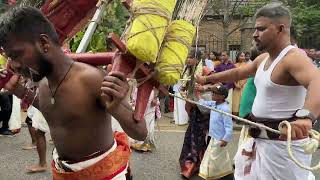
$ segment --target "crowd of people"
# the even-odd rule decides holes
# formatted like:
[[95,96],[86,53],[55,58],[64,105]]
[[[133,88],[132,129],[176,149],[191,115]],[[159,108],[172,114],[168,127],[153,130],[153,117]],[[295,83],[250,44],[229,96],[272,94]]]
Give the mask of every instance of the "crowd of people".
[[[260,24],[258,24],[257,29],[254,35],[253,47],[247,52],[238,52],[234,60],[229,59],[227,51],[217,52],[209,52],[204,56],[193,57],[188,59],[186,69],[192,69],[192,66],[200,70],[195,74],[202,78],[197,82],[200,83],[196,89],[199,91],[194,94],[195,100],[201,102],[205,105],[257,122],[272,121],[276,121],[276,123],[265,123],[270,127],[278,129],[280,119],[292,118],[299,109],[307,108],[303,104],[305,97],[305,90],[308,86],[303,83],[304,87],[295,85],[298,80],[293,80],[295,83],[290,83],[279,81],[280,87],[289,90],[283,90],[278,100],[276,96],[277,91],[282,91],[276,88],[267,94],[261,94],[261,87],[257,95],[256,85],[261,81],[265,81],[265,79],[256,80],[260,76],[259,72],[261,67],[255,67],[257,72],[253,71],[246,75],[237,73],[253,67],[256,63],[268,60],[272,53],[271,48],[276,45],[269,44],[271,50],[259,46],[265,35],[258,34]],[[232,122],[230,126],[231,119],[214,112],[209,113],[199,106],[185,105],[182,100],[175,98],[174,102],[175,123],[181,125],[185,124],[189,121],[180,158],[181,175],[188,179],[194,175],[198,174],[205,179],[233,179],[233,172],[230,168],[232,164],[236,164],[235,179],[241,179],[250,173],[245,171],[240,167],[249,168],[253,163],[249,164],[241,160],[241,149],[249,137],[259,138],[253,135],[254,128],[243,126],[239,141],[239,147],[237,155],[233,162],[229,157],[225,146],[231,140],[226,137],[232,137]],[[272,57],[270,69],[268,70],[269,74],[264,76],[270,76],[277,65],[286,55],[292,49],[298,49],[299,57],[305,61],[301,66],[315,70],[308,64],[312,64],[319,69],[320,52],[315,49],[299,49],[296,40],[294,30],[287,27],[291,25],[291,21],[287,12],[287,15],[280,15],[276,18],[287,18],[287,21],[282,21],[284,28],[282,36],[283,40],[273,40],[277,43],[283,41],[288,42],[288,37],[290,37],[290,43],[286,46],[280,47],[276,54]],[[189,79],[184,76],[174,88],[176,96],[183,96],[186,90],[182,82]],[[313,179],[306,172],[299,169],[297,171],[293,177],[304,177],[304,179]],[[300,159],[307,164],[310,164],[310,156],[305,156],[300,154]],[[261,13],[261,17],[275,18],[270,16],[265,11],[272,10],[266,7]],[[271,111],[275,105],[281,111],[288,111],[285,113],[273,116],[277,110]],[[296,101],[287,99],[292,94],[297,94],[301,94]],[[295,111],[283,109],[272,102],[283,101],[279,103],[289,109],[295,109]],[[265,149],[269,149],[270,152],[275,151],[273,148],[265,148],[263,142],[260,146],[264,148],[261,154],[264,156]],[[276,179],[285,179],[283,174],[275,170],[279,174]],[[289,11],[282,7],[276,7],[284,13]],[[268,172],[263,175],[271,178],[272,172]],[[258,99],[256,97],[269,96],[273,99],[263,98]],[[285,153],[285,149],[282,145],[280,152]],[[212,92],[211,97],[206,96],[208,91]],[[264,107],[257,112],[255,111],[259,106]],[[262,117],[269,117],[263,119],[255,118],[255,116]],[[296,168],[290,163],[288,163],[292,169]],[[221,96],[222,100],[217,100],[217,96]],[[281,156],[275,153],[274,158]],[[257,150],[251,145],[251,150]],[[266,161],[266,168],[270,167]],[[294,91],[295,86],[300,87]],[[268,42],[263,42],[266,47]],[[278,138],[268,137],[273,140]],[[266,114],[267,109],[271,112]],[[286,78],[290,81],[289,77],[280,77]],[[262,103],[267,105],[256,105]],[[193,63],[195,58],[197,63]],[[228,104],[228,109],[224,104]],[[314,124],[315,129],[318,124]],[[303,136],[297,139],[303,139]],[[256,177],[253,174],[251,178]],[[232,77],[228,75],[232,73]],[[202,84],[209,84],[204,86]],[[226,99],[222,101],[223,97]],[[259,114],[261,110],[263,113]]]
[[[223,180],[242,179],[299,179],[314,180],[313,174],[298,167],[286,155],[286,142],[282,141],[284,137],[253,127],[243,126],[236,157],[229,157],[228,144],[232,141],[233,127],[232,117],[209,110],[201,105],[207,106],[238,116],[243,117],[276,129],[282,120],[289,120],[293,127],[293,150],[298,159],[306,164],[311,164],[311,155],[302,153],[302,144],[308,141],[308,131],[315,123],[320,114],[319,106],[320,98],[318,91],[320,87],[320,53],[314,49],[304,50],[298,49],[290,31],[291,17],[289,10],[279,4],[268,4],[256,12],[256,21],[252,50],[238,52],[234,60],[230,59],[227,51],[202,53],[196,50],[190,52],[181,79],[171,88],[175,95],[173,106],[174,123],[180,125],[188,124],[179,160],[182,176],[188,179],[197,174],[205,179],[219,179]],[[0,19],[0,43],[10,62],[10,68],[18,74],[11,77],[0,95],[0,109],[2,125],[0,135],[11,135],[20,131],[18,127],[9,127],[14,114],[20,114],[21,105],[28,112],[26,121],[31,137],[31,143],[22,149],[37,149],[40,163],[27,169],[31,172],[41,172],[47,169],[45,133],[50,133],[54,144],[52,169],[53,179],[131,179],[129,159],[131,152],[130,148],[141,152],[152,152],[155,147],[154,129],[156,120],[161,118],[159,94],[157,88],[152,91],[143,121],[135,121],[133,114],[137,93],[137,83],[120,72],[111,72],[110,67],[105,71],[74,61],[67,57],[60,46],[57,35],[52,26],[39,10],[29,7],[18,7],[9,11]],[[170,97],[165,97],[164,113],[170,111]],[[182,100],[177,97],[187,97],[202,104],[196,105]],[[3,69],[0,74],[1,78],[6,78],[8,73]],[[110,106],[111,101],[117,102]],[[18,106],[18,112],[13,110]]]

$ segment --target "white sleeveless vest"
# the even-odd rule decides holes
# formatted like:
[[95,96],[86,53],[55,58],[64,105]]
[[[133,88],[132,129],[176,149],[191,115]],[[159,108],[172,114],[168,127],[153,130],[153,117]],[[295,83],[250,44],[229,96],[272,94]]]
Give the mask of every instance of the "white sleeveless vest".
[[256,73],[254,81],[257,91],[257,93],[253,104],[252,111],[253,115],[257,117],[264,118],[278,119],[281,118],[288,118],[292,117],[296,110],[303,107],[305,101],[306,93],[306,89],[302,86],[288,86],[276,84],[271,80],[271,75],[273,71],[276,66],[291,49],[296,48],[290,45],[284,49],[272,63],[269,68],[265,72],[264,68],[268,58],[265,59],[260,65]]

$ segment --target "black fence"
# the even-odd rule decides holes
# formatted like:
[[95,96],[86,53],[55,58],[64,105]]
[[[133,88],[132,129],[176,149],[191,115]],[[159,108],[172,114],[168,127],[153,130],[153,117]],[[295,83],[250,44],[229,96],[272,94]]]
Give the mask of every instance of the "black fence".
[[241,42],[239,41],[228,41],[227,44],[227,49],[224,48],[224,42],[221,40],[215,40],[210,39],[206,40],[199,40],[198,42],[198,46],[205,47],[205,51],[208,52],[212,51],[219,52],[227,50],[228,51],[237,51],[241,49]]

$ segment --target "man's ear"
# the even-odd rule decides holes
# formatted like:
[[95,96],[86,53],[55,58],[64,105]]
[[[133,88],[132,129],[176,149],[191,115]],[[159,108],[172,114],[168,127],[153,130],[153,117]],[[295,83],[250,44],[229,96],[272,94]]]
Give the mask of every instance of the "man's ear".
[[280,24],[279,28],[279,32],[284,32],[285,30],[285,25],[284,24]]
[[48,50],[49,52],[51,45],[50,47],[50,42],[49,37],[45,34],[40,34],[39,40],[39,44],[41,52],[44,53],[48,53]]

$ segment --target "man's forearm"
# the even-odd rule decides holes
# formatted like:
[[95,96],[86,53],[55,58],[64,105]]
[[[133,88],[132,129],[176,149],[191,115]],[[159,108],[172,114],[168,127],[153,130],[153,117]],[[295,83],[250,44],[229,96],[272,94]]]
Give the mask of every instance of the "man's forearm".
[[34,107],[38,109],[38,97],[36,97],[37,95],[35,91],[31,91],[31,90],[19,84],[20,85],[17,85],[16,89],[11,92],[13,94],[19,98],[20,99],[24,100],[29,104],[33,105]]
[[139,140],[145,140],[145,137],[146,139],[148,133],[147,130],[145,120],[139,121],[134,120],[133,116],[134,114],[131,107],[128,103],[124,102],[122,102],[117,106],[109,110],[109,111],[114,118],[119,122],[121,126],[124,130],[131,138]]
[[236,69],[233,69],[217,73],[215,73],[211,75],[206,78],[206,83],[212,82],[214,83],[218,82],[227,83],[232,83],[242,79],[245,79],[249,77],[249,75],[244,74],[239,71],[239,68],[234,68]]

